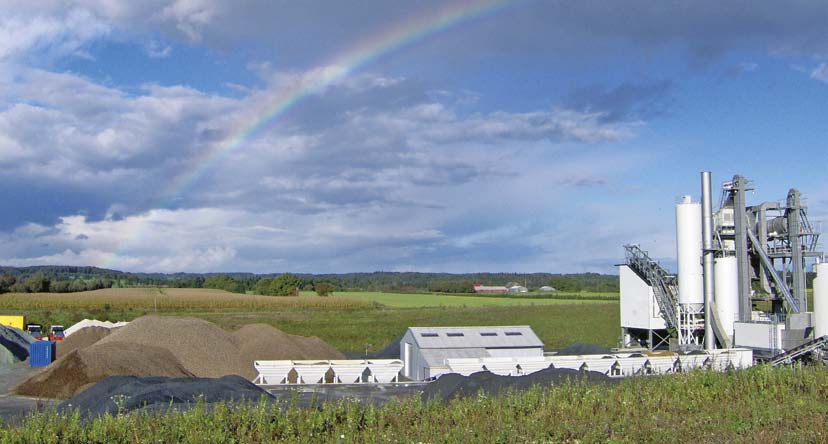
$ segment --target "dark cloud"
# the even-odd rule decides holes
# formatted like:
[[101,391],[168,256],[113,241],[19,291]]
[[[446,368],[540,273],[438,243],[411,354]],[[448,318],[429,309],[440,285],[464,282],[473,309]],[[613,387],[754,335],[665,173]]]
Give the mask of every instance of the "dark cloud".
[[597,85],[593,85],[577,89],[564,98],[563,102],[568,108],[589,112],[601,112],[601,121],[608,122],[639,120],[648,120],[668,113],[672,102],[671,95],[674,88],[674,82],[667,80],[645,83],[636,83],[626,82],[609,89]]

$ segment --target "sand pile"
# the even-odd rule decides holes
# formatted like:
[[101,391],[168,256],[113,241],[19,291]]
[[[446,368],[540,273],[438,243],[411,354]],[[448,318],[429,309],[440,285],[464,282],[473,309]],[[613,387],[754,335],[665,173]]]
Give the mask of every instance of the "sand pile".
[[57,341],[56,345],[57,349],[56,353],[58,358],[64,356],[77,349],[85,348],[94,344],[108,335],[114,330],[104,327],[96,327],[88,327],[78,330],[72,335],[61,341]]
[[254,360],[309,359],[344,359],[342,354],[318,338],[289,335],[269,325],[258,324],[248,325],[231,334],[211,323],[200,319],[148,316],[134,320],[127,325],[109,333],[94,329],[83,329],[64,340],[65,344],[58,351],[58,360],[19,386],[18,393],[32,396],[66,398],[70,397],[88,384],[99,381],[108,376],[133,376],[202,377],[213,378],[228,375],[239,375],[252,380],[257,375],[253,366]]
[[[98,342],[98,344],[121,342],[162,347],[170,351],[189,372],[200,377],[217,377],[234,374],[240,374],[240,367],[238,345],[233,336],[214,324],[200,319],[150,316],[145,316],[129,323]],[[252,361],[245,365],[252,367]]]
[[170,351],[160,347],[126,343],[112,342],[105,344],[97,344],[70,352],[19,385],[15,390],[17,394],[40,397],[67,399],[82,391],[88,386],[110,376],[122,375],[145,376],[192,377],[192,373],[187,371]]
[[283,360],[290,359],[295,360],[318,359],[322,360],[339,359],[345,359],[344,355],[334,348],[317,337],[306,337],[287,334],[270,325],[262,324],[250,324],[244,326],[232,334],[239,346],[240,361],[243,365],[239,369],[241,375],[249,379],[256,378],[256,372],[253,366],[253,360]]

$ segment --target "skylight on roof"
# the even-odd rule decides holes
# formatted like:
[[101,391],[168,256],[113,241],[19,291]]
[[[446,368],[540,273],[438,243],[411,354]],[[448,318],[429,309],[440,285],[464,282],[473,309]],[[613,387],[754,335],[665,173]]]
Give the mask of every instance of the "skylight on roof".
[[513,332],[506,331],[505,334],[507,336],[522,336],[522,332],[517,332],[511,331]]
[[438,333],[421,333],[421,337],[437,337],[439,336]]
[[463,337],[464,335],[464,333],[460,332],[450,332],[445,334],[449,337]]
[[497,336],[497,333],[495,332],[480,332],[480,335],[483,336]]

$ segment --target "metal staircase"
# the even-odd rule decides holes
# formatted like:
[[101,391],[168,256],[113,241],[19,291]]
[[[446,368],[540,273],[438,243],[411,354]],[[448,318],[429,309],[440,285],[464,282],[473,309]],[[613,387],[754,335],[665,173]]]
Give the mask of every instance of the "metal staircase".
[[668,328],[677,330],[679,326],[677,310],[678,305],[677,294],[677,280],[675,275],[671,274],[658,263],[650,258],[646,252],[636,245],[625,245],[625,261],[627,265],[652,287],[655,298]]

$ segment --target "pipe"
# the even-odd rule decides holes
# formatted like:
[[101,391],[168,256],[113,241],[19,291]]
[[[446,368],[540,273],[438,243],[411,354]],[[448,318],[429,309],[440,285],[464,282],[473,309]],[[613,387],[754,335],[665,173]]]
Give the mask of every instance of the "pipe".
[[713,332],[712,319],[713,314],[712,307],[714,296],[714,262],[713,239],[712,198],[712,180],[710,171],[701,172],[702,198],[702,220],[703,254],[703,282],[704,304],[705,328],[704,340],[705,350],[713,350],[715,347],[715,340]]

